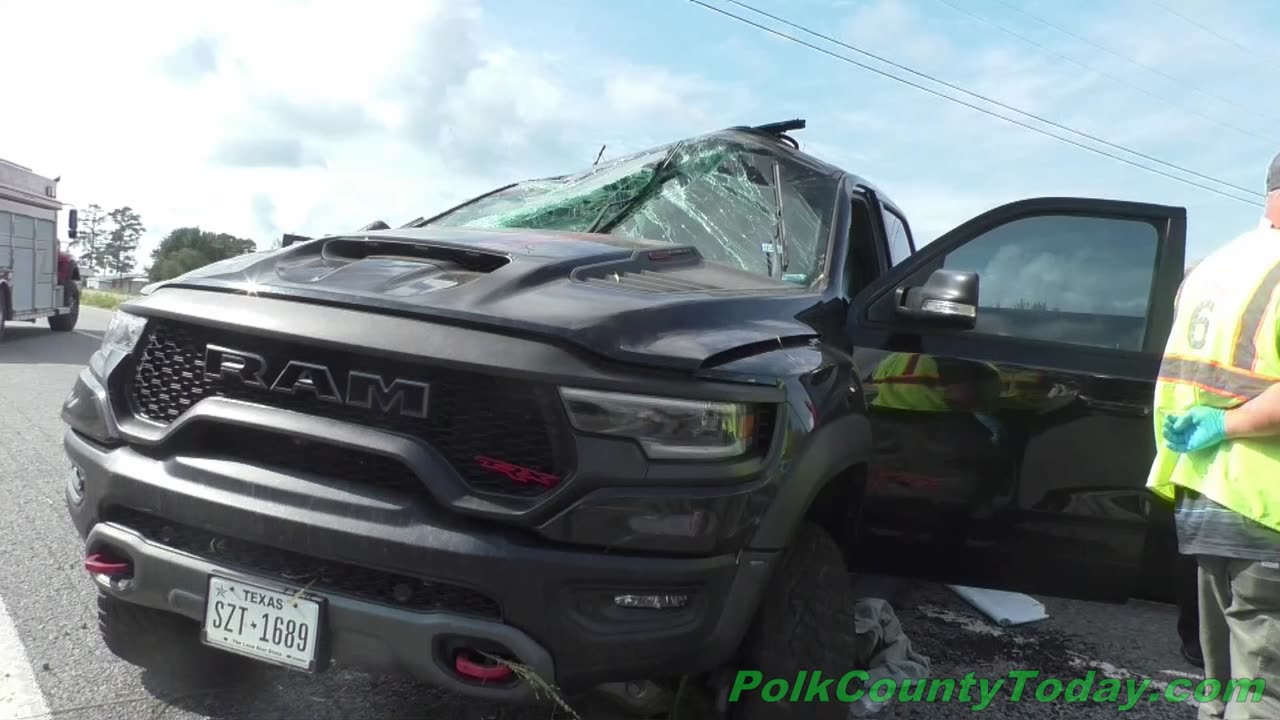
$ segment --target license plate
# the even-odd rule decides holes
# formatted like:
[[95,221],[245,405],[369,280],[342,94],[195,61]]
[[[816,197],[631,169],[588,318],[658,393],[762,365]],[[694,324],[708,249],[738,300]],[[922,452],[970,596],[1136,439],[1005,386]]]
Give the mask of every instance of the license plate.
[[273,589],[256,584],[210,575],[202,637],[206,644],[263,661],[309,672],[315,672],[321,609],[321,601],[301,594]]

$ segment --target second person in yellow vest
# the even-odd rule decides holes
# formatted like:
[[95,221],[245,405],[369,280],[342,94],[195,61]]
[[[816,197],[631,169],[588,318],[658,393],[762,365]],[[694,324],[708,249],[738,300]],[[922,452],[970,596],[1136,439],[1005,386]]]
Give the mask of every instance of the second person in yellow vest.
[[1159,496],[1174,503],[1179,552],[1197,558],[1201,640],[1206,678],[1224,689],[1255,678],[1263,681],[1261,699],[1233,694],[1200,704],[1200,720],[1280,718],[1280,158],[1276,156],[1267,175],[1267,213],[1257,229],[1245,233],[1205,258],[1186,278],[1177,296],[1174,322],[1164,353],[1154,401],[1157,453],[1146,485]]

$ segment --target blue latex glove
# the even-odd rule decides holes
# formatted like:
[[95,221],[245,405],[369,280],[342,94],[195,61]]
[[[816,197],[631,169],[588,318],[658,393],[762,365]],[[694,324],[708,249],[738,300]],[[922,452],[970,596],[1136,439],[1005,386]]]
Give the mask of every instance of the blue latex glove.
[[1204,406],[1196,406],[1184,414],[1167,416],[1163,426],[1163,436],[1169,449],[1183,454],[1215,446],[1225,440],[1225,413],[1223,409]]

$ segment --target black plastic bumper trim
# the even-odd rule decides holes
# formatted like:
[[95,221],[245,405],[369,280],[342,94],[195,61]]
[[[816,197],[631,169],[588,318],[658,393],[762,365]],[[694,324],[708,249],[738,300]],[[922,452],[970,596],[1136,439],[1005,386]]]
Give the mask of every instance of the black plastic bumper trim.
[[[329,658],[350,666],[376,672],[406,672],[424,682],[451,692],[492,700],[525,701],[534,699],[537,690],[524,683],[506,687],[468,683],[447,668],[434,649],[446,639],[469,638],[480,644],[497,645],[509,651],[517,661],[533,669],[542,678],[555,678],[554,666],[548,651],[521,631],[507,625],[448,613],[421,613],[405,611],[334,595],[325,595],[325,623],[328,634]],[[256,577],[151,543],[127,528],[107,523],[93,525],[86,539],[86,548],[109,547],[131,560],[133,576],[127,583],[113,582],[94,575],[95,584],[104,591],[125,601],[183,615],[197,621],[203,620],[209,574],[255,582]],[[279,582],[274,578],[256,578],[270,586]]]

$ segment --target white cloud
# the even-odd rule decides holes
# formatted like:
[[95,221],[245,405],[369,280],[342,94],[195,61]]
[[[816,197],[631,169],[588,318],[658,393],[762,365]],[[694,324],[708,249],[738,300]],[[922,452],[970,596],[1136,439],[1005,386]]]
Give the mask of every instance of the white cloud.
[[544,49],[514,46],[488,32],[478,3],[437,0],[406,5],[390,0],[337,4],[281,0],[222,4],[196,16],[174,5],[150,0],[119,7],[76,5],[77,23],[65,24],[66,8],[27,3],[6,11],[6,26],[59,28],[56,35],[37,32],[9,33],[0,49],[0,63],[21,67],[31,57],[46,58],[45,72],[6,77],[6,96],[24,96],[50,112],[0,114],[0,156],[64,178],[59,195],[73,204],[131,205],[140,211],[149,230],[139,256],[145,258],[164,233],[180,225],[196,225],[270,243],[279,231],[315,234],[359,227],[379,217],[394,225],[438,211],[503,182],[527,176],[575,169],[590,162],[601,144],[629,134],[620,124],[652,131],[645,121],[656,114],[672,116],[657,127],[704,122],[708,85],[695,76],[630,63],[616,73]]
[[953,55],[953,45],[944,35],[928,31],[928,17],[901,0],[878,0],[860,5],[840,24],[839,38],[855,46],[869,46],[878,54],[899,62],[930,65],[945,63]]

